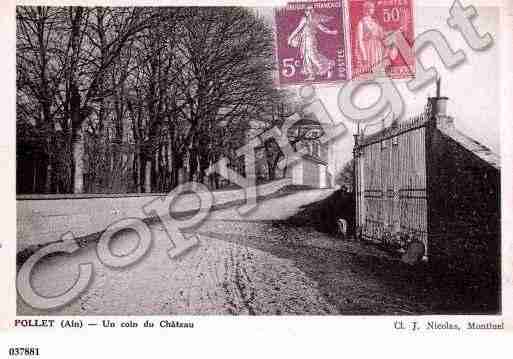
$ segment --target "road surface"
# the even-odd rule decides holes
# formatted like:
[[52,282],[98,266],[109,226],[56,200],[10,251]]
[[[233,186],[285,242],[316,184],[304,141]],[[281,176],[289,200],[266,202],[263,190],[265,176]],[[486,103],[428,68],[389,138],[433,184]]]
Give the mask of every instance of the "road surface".
[[[136,264],[124,269],[112,269],[99,262],[94,243],[72,255],[61,255],[45,258],[34,269],[32,277],[33,288],[43,296],[55,296],[75,283],[79,263],[93,263],[94,275],[90,285],[75,301],[51,312],[35,310],[18,298],[18,315],[52,314],[61,315],[97,315],[248,314],[252,315],[281,314],[336,314],[411,313],[425,309],[406,294],[394,295],[386,284],[368,270],[368,261],[384,255],[372,247],[364,248],[359,244],[348,242],[305,228],[293,228],[276,221],[288,217],[298,211],[301,206],[328,196],[332,192],[327,190],[310,190],[272,199],[260,203],[256,210],[242,217],[235,207],[213,212],[205,222],[190,232],[199,237],[199,245],[177,259],[170,259],[167,252],[172,246],[161,224],[152,225],[153,243],[147,254]],[[114,240],[112,251],[119,256],[128,253],[136,247],[139,238],[134,233],[126,232]]]

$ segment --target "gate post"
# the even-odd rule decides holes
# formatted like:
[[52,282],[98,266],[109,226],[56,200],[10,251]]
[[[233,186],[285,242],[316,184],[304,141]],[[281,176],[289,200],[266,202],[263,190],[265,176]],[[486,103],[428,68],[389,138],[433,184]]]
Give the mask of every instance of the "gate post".
[[353,183],[354,211],[354,217],[355,221],[354,225],[355,235],[355,239],[360,240],[359,236],[360,218],[359,219],[361,209],[360,206],[360,200],[359,196],[360,186],[360,181],[361,173],[357,173],[357,169],[359,169],[359,145],[358,140],[359,134],[359,130],[357,130],[357,133],[353,135],[354,139],[353,156]]

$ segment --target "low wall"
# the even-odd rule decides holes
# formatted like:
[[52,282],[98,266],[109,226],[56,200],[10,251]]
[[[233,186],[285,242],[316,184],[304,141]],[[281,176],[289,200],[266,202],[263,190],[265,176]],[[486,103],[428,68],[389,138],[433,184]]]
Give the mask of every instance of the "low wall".
[[[18,252],[32,245],[42,244],[58,240],[65,233],[70,231],[77,237],[86,235],[103,230],[116,221],[129,217],[146,218],[142,208],[150,202],[167,194],[129,194],[99,195],[86,194],[82,195],[21,195],[17,197],[17,234]],[[244,189],[237,190],[213,191],[214,206],[218,206],[232,202],[244,200],[246,196]],[[200,203],[198,197],[194,194],[181,194],[173,204],[172,212],[183,212],[198,209]],[[260,185],[256,189],[256,196],[265,196],[273,193],[285,186],[291,184],[291,180],[288,178]]]

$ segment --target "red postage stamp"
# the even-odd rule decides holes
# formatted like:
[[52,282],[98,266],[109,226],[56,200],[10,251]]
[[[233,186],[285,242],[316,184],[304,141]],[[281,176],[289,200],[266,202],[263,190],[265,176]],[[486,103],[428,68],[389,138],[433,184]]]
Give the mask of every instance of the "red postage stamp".
[[413,44],[414,38],[413,9],[413,0],[348,0],[348,9],[350,21],[351,78],[370,78],[382,76],[388,76],[392,78],[408,78],[415,75],[410,69],[414,69],[415,58],[404,59],[395,46],[386,47],[383,40],[390,34],[396,31],[401,31],[408,44]]
[[276,47],[278,66],[278,77],[280,85],[296,85],[308,83],[327,83],[348,80],[344,35],[342,2],[338,0],[333,1],[311,2],[289,3],[285,6],[275,10],[276,34]]

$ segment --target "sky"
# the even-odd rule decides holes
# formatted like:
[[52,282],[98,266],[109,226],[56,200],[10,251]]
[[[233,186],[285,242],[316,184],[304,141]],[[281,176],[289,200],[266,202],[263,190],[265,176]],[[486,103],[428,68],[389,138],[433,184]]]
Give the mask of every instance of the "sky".
[[[495,42],[489,49],[477,53],[469,47],[460,33],[446,24],[449,15],[449,7],[435,6],[416,6],[414,24],[416,36],[432,28],[440,31],[446,38],[454,51],[463,50],[466,55],[466,62],[450,70],[446,69],[435,50],[431,47],[424,48],[419,57],[426,68],[434,65],[442,79],[442,95],[449,97],[448,114],[454,118],[456,128],[498,153],[500,145],[500,54],[499,43],[500,13],[498,7],[477,7],[478,16],[472,20],[481,35],[489,31]],[[352,156],[353,139],[351,135],[355,130],[350,122],[345,121],[337,105],[337,95],[341,85],[316,85],[318,96],[325,106],[335,122],[341,121],[349,128],[349,133],[335,144],[336,173]],[[428,96],[435,94],[435,85],[433,84],[413,93],[406,88],[406,80],[397,80],[396,85],[404,101],[405,107],[404,119],[422,112]],[[361,106],[369,105],[378,99],[379,89],[370,87],[359,92],[356,103]],[[273,23],[273,10],[269,8],[258,8],[257,12]]]

